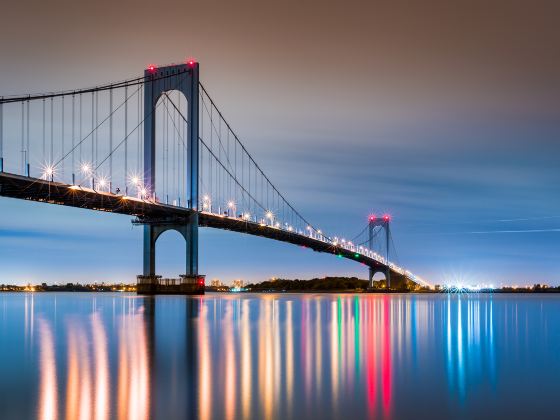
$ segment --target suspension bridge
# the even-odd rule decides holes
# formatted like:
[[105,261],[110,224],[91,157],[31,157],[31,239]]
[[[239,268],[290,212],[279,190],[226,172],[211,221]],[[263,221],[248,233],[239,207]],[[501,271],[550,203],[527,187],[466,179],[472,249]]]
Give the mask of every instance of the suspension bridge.
[[[390,216],[370,216],[364,229],[352,239],[328,235],[301,215],[274,185],[240,140],[199,79],[199,63],[190,59],[186,63],[163,66],[149,66],[141,77],[91,88],[31,95],[0,97],[0,196],[134,216],[133,223],[143,226],[143,274],[138,276],[138,292],[143,293],[203,293],[204,277],[198,270],[198,227],[223,229],[278,240],[362,263],[369,268],[370,286],[377,271],[384,273],[389,287],[398,288],[410,283],[429,287],[427,282],[390,260]],[[177,230],[186,240],[186,272],[178,279],[164,279],[157,275],[155,264],[156,240],[166,230]]]

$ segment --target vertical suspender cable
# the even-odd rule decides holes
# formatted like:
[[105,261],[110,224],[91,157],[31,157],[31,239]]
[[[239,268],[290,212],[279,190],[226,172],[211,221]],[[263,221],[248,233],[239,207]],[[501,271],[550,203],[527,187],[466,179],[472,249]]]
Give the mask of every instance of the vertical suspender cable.
[[109,191],[112,191],[113,173],[113,89],[112,86],[109,90],[109,104],[110,108],[109,123]]
[[26,176],[30,176],[30,163],[29,165],[30,159],[30,102],[31,101],[27,100],[27,126],[26,153],[26,157],[25,168]]
[[73,93],[72,98],[72,118],[71,116],[72,122],[71,136],[72,146],[71,170],[72,176],[72,185],[76,184],[75,183],[75,96]]
[[95,127],[94,133],[95,139],[95,156],[94,163],[95,161],[95,166],[96,168],[98,164],[99,152],[99,140],[98,135],[99,107],[99,95],[97,91],[95,93],[95,123],[94,127]]
[[[241,169],[240,167],[241,175],[241,185],[243,186],[245,185],[244,180],[244,155],[242,151],[241,153],[241,163],[240,161]],[[244,203],[245,201],[245,191],[243,188],[241,191],[241,199]]]
[[[213,120],[213,109],[211,105],[210,110],[210,124],[209,128],[210,134],[210,151],[209,156],[210,174],[209,179],[211,191],[213,195],[214,196],[215,196],[215,192],[213,183],[213,179],[212,160],[211,155],[213,151],[213,132],[212,128]],[[218,203],[217,198],[218,197],[213,197],[214,202]]]
[[[91,101],[91,128],[92,132],[93,132],[95,125],[94,126],[95,112],[95,94],[96,93],[92,92]],[[91,133],[91,164],[92,172],[94,167],[95,169],[94,150],[95,144],[94,140],[95,136],[95,133]],[[92,174],[92,179],[93,177],[93,173]]]
[[51,119],[50,126],[50,148],[49,165],[51,165],[53,161],[54,157],[54,114],[54,104],[53,99],[51,96],[50,111],[50,115]]
[[82,99],[84,94],[80,94],[79,97],[79,141],[80,139],[79,148],[79,160],[81,165],[83,162],[83,157],[82,138],[83,140],[82,134],[82,130],[83,110],[83,103]]
[[[164,175],[165,179],[164,191],[166,198],[166,203],[169,204],[169,119],[168,115],[162,113],[162,115],[165,120],[165,156],[164,154],[165,162],[165,171]],[[166,96],[164,101],[168,102],[168,97]],[[167,108],[168,110],[168,105]]]
[[128,86],[125,86],[124,94],[125,96],[125,106],[124,110],[125,116],[124,120],[125,142],[124,146],[125,148],[124,155],[125,153],[124,170],[124,181],[125,195],[128,195],[128,185],[127,181],[128,171]]
[[25,168],[24,170],[25,164],[25,105],[23,101],[21,103],[21,147],[20,151],[21,155],[21,172],[22,176],[25,172]]
[[[180,201],[181,187],[180,185],[181,181],[181,159],[183,147],[180,147],[179,140],[180,142],[182,138],[182,123],[179,130],[177,134],[177,153],[176,160],[177,158],[176,165],[177,170],[176,173],[176,195],[179,202],[180,205]],[[179,124],[180,119],[176,111],[175,118],[176,124]],[[181,97],[178,92],[178,102],[181,107]],[[197,203],[197,208],[200,208],[198,204]],[[198,190],[200,189],[198,186]],[[199,181],[200,183],[200,176]],[[199,171],[200,174],[200,168]]]
[[[141,150],[141,133],[144,129],[140,129],[138,130],[137,131],[137,142],[136,165],[136,176],[141,177],[142,181],[144,178],[143,176],[140,172]],[[141,118],[141,94],[139,90],[138,94],[137,103],[137,120],[138,124],[140,124]]]
[[2,99],[3,101],[3,97],[1,97],[0,100],[0,172],[4,172],[3,163],[3,102],[1,102]]
[[[176,197],[176,146],[175,148],[176,140],[176,130],[173,130],[172,149],[172,157],[171,155],[172,161],[172,197]],[[175,108],[173,111],[172,119],[173,117],[173,126],[175,126],[176,112]],[[175,200],[175,198],[172,199]]]
[[[237,141],[235,141],[234,144],[234,176],[236,180],[237,178]],[[238,196],[238,191],[239,189],[237,185],[235,187],[235,199],[237,203],[239,201]],[[228,126],[228,136],[231,131]],[[249,208],[248,211],[251,211],[251,208]]]
[[[221,202],[225,202],[227,200],[224,200],[225,196],[223,189],[223,171],[217,165],[217,169],[219,169],[219,186],[218,193]],[[218,131],[216,134],[218,138],[218,143],[217,148],[218,146],[218,162],[223,162],[222,157],[222,149],[219,145],[221,142],[221,133]],[[221,119],[218,113],[218,122],[220,128]]]
[[[65,155],[65,138],[64,134],[65,128],[65,96],[62,96],[61,99],[62,104],[61,111],[62,116],[61,121],[62,126],[61,127],[61,156],[64,157]],[[64,177],[65,160],[63,158],[62,163],[62,177]]]
[[[140,138],[141,140],[140,145],[140,149],[139,153],[141,153],[139,162],[140,172],[143,174],[144,169],[143,164],[142,158],[143,154],[142,147],[143,149],[145,139],[144,136],[144,130],[140,130]],[[145,95],[145,87],[143,84],[140,91],[141,104],[142,103]],[[143,109],[143,107],[141,107],[141,112]],[[146,112],[145,109],[144,112]]]
[[[186,178],[187,174],[186,159],[186,149],[184,146],[182,149],[182,157],[181,166],[182,170],[181,181],[181,194],[185,194],[185,198],[184,202],[187,203],[186,194],[186,187],[187,183]],[[185,139],[185,130],[187,127],[184,121],[181,126],[182,128],[182,138]],[[187,108],[186,101],[183,101],[185,109]],[[199,114],[203,117],[203,112]],[[201,128],[204,127],[202,123]],[[202,182],[202,178],[199,182]],[[202,155],[201,158],[202,161]]]
[[45,106],[45,100],[43,97],[42,104],[42,132],[42,158],[45,159],[46,155],[46,126],[45,117],[46,113]]
[[[199,103],[202,107],[202,112],[199,113],[199,140],[198,142],[200,151],[199,156],[200,171],[199,184],[199,190],[203,192],[201,195],[201,200],[206,201],[204,198],[207,193],[206,184],[206,180],[204,160],[205,159],[204,152],[201,142],[204,138],[204,120],[203,113],[204,115],[203,104],[203,94],[202,90],[199,90]],[[208,210],[201,203],[200,208],[204,210]],[[185,124],[182,120],[181,126],[183,130]],[[182,191],[182,184],[181,189]]]
[[[162,112],[161,117],[161,140],[162,162],[162,188],[161,192],[162,198],[165,203],[166,191],[166,169],[165,165],[166,161],[166,157],[165,153],[166,147],[166,127],[165,123],[166,121],[165,116]],[[167,97],[163,97],[162,99],[165,108]]]

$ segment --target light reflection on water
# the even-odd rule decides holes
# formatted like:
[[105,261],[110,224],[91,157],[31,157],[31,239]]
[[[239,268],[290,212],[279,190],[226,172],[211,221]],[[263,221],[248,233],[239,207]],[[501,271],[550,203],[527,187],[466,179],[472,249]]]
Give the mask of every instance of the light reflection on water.
[[[560,366],[559,299],[554,296],[466,295],[209,295],[202,297],[142,297],[120,294],[6,294],[1,294],[0,333],[0,400],[4,418],[76,419],[223,418],[337,418],[349,416],[375,418],[448,418],[498,417],[523,418],[528,415],[555,418],[554,393],[560,383],[554,373]],[[542,402],[534,407],[531,400],[537,398]],[[537,392],[530,384],[540,384]]]

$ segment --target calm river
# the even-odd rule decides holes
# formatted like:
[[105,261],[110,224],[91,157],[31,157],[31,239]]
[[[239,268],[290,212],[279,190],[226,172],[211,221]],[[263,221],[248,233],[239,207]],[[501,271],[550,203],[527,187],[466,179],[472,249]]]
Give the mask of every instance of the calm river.
[[87,293],[1,293],[0,298],[0,419],[86,419],[279,418],[321,418],[464,419],[485,418],[532,419],[560,418],[560,295],[459,295],[211,294],[195,298],[179,296],[139,297],[133,294]]

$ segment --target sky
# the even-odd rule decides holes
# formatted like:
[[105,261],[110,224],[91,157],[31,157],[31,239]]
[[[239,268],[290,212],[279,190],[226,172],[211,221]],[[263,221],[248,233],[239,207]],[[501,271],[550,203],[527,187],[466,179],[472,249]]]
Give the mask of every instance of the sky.
[[[434,284],[453,282],[507,284],[560,283],[560,175],[558,160],[560,153],[560,27],[557,23],[560,7],[557,1],[360,1],[168,1],[160,5],[145,1],[23,1],[4,7],[0,17],[1,95],[54,91],[91,86],[141,75],[147,64],[181,62],[191,56],[200,62],[202,80],[252,155],[287,198],[308,219],[326,232],[349,237],[363,229],[369,213],[390,213],[398,263]],[[0,209],[0,283],[81,282],[133,282],[141,270],[142,230],[132,226],[128,217],[1,198]],[[330,275],[368,276],[364,266],[266,239],[202,228],[200,239],[200,271],[210,279],[260,281],[271,277],[308,278]],[[178,233],[168,232],[158,240],[157,271],[165,276],[183,273],[185,245]]]

